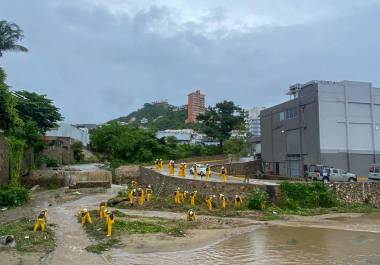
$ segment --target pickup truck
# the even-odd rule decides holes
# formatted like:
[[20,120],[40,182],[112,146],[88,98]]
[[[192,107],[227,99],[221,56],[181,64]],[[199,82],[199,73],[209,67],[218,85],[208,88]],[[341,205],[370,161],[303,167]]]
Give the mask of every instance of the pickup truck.
[[[323,165],[311,165],[308,172],[307,173],[307,177],[313,180],[317,180],[322,181],[326,183],[331,182],[352,182],[357,181],[357,176],[354,174],[341,169]],[[380,166],[379,164],[379,168],[380,170]]]

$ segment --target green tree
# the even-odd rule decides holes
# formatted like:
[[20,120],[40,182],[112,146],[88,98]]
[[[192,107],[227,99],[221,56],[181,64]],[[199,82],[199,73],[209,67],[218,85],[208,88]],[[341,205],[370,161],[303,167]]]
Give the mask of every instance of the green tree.
[[75,161],[78,162],[80,162],[84,160],[83,147],[83,143],[78,141],[71,146],[71,147],[73,151]]
[[248,152],[248,142],[244,139],[236,138],[232,138],[225,141],[223,148],[224,153],[228,154],[237,155],[246,155]]
[[91,131],[91,146],[94,151],[105,154],[108,158],[115,159],[120,159],[129,162],[146,162],[151,161],[156,157],[167,152],[166,146],[160,143],[158,139],[156,139],[153,133],[147,130],[137,128],[126,125],[122,125],[114,122],[95,129]]
[[233,130],[245,130],[245,120],[246,114],[244,110],[235,104],[231,101],[224,101],[219,103],[218,103],[213,107],[208,107],[205,112],[206,113],[198,115],[198,119],[202,124],[202,129],[207,136],[214,138],[219,140],[221,148],[225,140],[229,139]]
[[46,95],[40,95],[36,93],[23,90],[15,92],[16,100],[16,108],[21,119],[25,122],[30,121],[34,121],[37,127],[41,134],[43,134],[50,129],[58,126],[57,122],[64,120],[60,113],[58,108],[53,104],[53,101],[47,98]]
[[33,149],[34,154],[37,155],[41,154],[45,146],[45,143],[43,139],[43,136],[37,126],[35,121],[30,120],[23,123],[22,126],[17,127],[12,130],[11,134],[18,139],[24,140],[26,149],[27,148],[29,148]]
[[0,129],[4,130],[7,134],[11,129],[21,125],[21,121],[18,116],[16,108],[16,104],[15,100],[13,96],[9,90],[9,88],[5,82],[6,75],[2,68],[0,68]]
[[23,32],[22,31],[17,24],[8,22],[5,20],[1,20],[0,23],[0,57],[2,56],[5,51],[19,51],[26,52],[29,50],[25,47],[17,44],[17,42],[22,40],[23,36]]

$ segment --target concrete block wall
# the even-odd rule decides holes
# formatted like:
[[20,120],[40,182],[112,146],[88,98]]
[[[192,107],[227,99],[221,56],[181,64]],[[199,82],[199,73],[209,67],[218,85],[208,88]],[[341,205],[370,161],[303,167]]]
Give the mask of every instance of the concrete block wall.
[[112,180],[112,173],[106,170],[86,171],[74,171],[56,170],[52,170],[47,169],[43,170],[34,170],[26,180],[26,185],[30,187],[38,184],[43,187],[48,187],[52,186],[57,187],[61,187],[75,185],[79,183],[86,183],[84,184],[80,184],[78,185],[96,187],[98,184],[100,187],[104,187],[104,183],[108,182],[110,187]]
[[215,172],[220,172],[222,166],[225,166],[229,175],[236,175],[234,176],[241,175],[246,175],[252,178],[256,178],[257,171],[263,172],[262,171],[262,164],[261,160],[254,160],[256,161],[227,163],[211,166],[211,170]]
[[43,155],[50,159],[53,159],[57,161],[61,164],[70,164],[74,162],[74,157],[73,150],[70,148],[65,148],[53,146],[49,146],[45,148],[43,152]]
[[375,207],[380,208],[380,182],[356,182],[352,183],[332,183],[331,186],[337,197],[342,200],[349,203],[369,203]]

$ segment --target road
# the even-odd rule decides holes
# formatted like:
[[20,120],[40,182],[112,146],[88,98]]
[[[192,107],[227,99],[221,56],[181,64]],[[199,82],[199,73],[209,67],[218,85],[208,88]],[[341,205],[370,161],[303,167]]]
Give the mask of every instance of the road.
[[[178,178],[182,178],[199,180],[204,181],[219,182],[223,182],[221,177],[219,173],[213,172],[209,178],[198,176],[194,176],[190,174],[190,170],[188,168],[186,171],[186,176],[184,177],[178,176],[179,166],[180,165],[176,165],[174,176],[169,174],[169,170],[166,164],[163,169],[163,170],[159,171],[155,169],[156,171],[168,176]],[[276,186],[279,184],[275,181],[256,179],[250,179],[248,184],[261,185],[265,185]],[[244,178],[240,178],[232,176],[228,176],[227,179],[227,183],[244,183]]]

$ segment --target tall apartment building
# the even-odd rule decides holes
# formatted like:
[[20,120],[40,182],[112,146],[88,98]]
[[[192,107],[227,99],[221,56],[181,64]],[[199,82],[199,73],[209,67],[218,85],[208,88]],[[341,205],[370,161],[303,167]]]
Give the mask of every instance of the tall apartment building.
[[260,112],[266,108],[264,107],[255,107],[253,108],[248,110],[248,114],[247,123],[249,130],[250,134],[253,136],[259,136],[261,135],[260,122]]
[[188,95],[188,116],[186,122],[189,123],[193,123],[197,121],[197,117],[200,113],[204,113],[205,111],[205,95],[201,94],[200,90],[196,90],[198,91],[193,92]]
[[261,128],[262,158],[267,171],[290,176],[302,176],[310,165],[322,164],[339,168],[364,176],[368,174],[368,164],[380,163],[380,88],[373,87],[370,82],[342,81],[338,82],[330,81],[312,81],[305,84],[297,84],[290,87],[288,95],[294,96],[292,100],[280,104],[261,111]]

